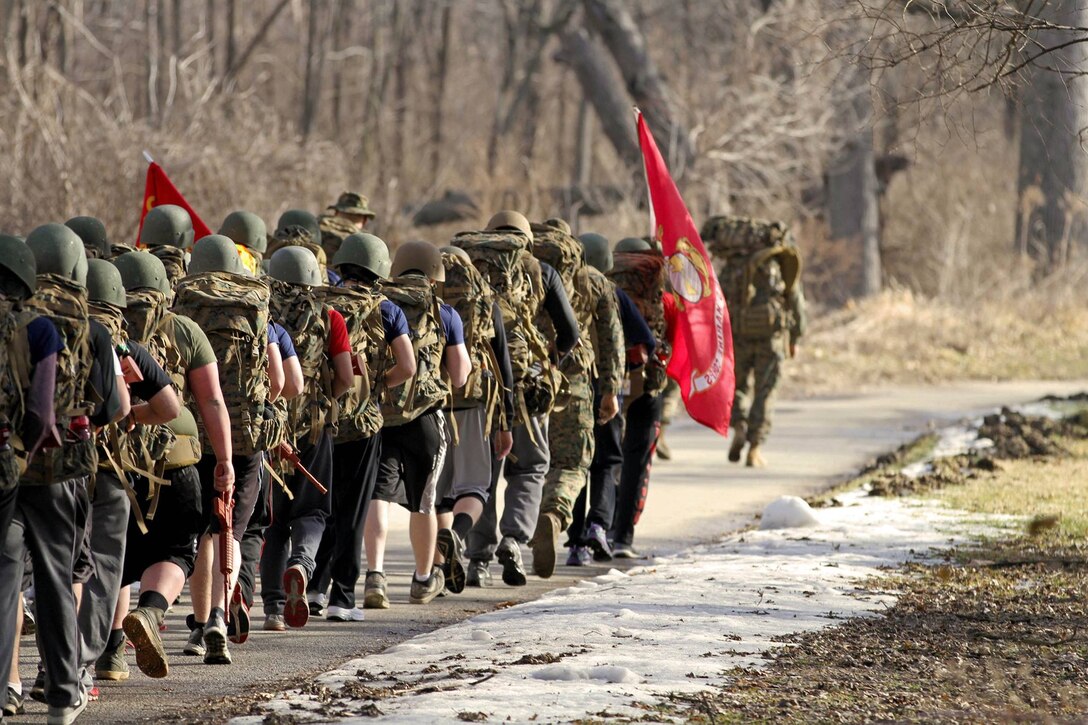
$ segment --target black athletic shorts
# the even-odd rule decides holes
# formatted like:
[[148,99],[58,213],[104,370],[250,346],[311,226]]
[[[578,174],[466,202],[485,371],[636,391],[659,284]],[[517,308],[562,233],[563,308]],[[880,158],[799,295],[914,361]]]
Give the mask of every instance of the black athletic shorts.
[[400,504],[415,513],[431,513],[435,511],[435,504],[437,481],[442,469],[447,447],[445,418],[442,410],[435,409],[406,424],[382,428],[381,453],[374,499]]
[[[233,456],[232,461],[235,475],[233,523],[233,537],[240,542],[253,514],[258,497],[261,491],[260,473],[264,458],[263,452],[248,456]],[[214,514],[214,499],[219,495],[214,486],[214,474],[216,459],[214,455],[205,455],[196,465],[201,480],[203,497],[202,508],[204,514],[207,532],[212,534],[219,533],[219,523]]]
[[147,498],[148,482],[143,478],[137,479],[134,490],[148,529],[148,534],[141,533],[134,516],[130,516],[127,534],[126,554],[122,575],[122,587],[140,580],[147,568],[157,563],[168,562],[176,564],[188,579],[195,566],[198,536],[205,528],[200,478],[194,466],[187,466],[166,473],[171,484],[159,489],[159,501],[154,519],[147,520],[146,515],[151,503]]

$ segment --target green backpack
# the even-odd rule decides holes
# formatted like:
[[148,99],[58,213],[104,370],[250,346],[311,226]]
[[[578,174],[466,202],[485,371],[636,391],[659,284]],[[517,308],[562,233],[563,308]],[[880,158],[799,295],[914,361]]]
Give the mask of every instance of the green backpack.
[[323,288],[288,283],[277,279],[268,278],[271,291],[270,313],[273,319],[285,328],[291,336],[302,371],[304,383],[303,393],[287,402],[289,431],[295,442],[307,437],[311,444],[316,443],[326,427],[332,427],[334,436],[338,413],[332,391],[332,373],[327,353],[330,326]]
[[472,264],[461,258],[445,253],[442,260],[446,271],[446,280],[437,286],[437,292],[444,302],[454,308],[460,316],[464,327],[464,337],[472,368],[465,385],[452,393],[451,408],[457,410],[483,406],[485,414],[486,431],[490,431],[500,399],[501,381],[497,361],[491,343],[494,337],[493,300],[491,288]]
[[4,447],[0,451],[0,491],[8,490],[17,485],[20,473],[18,457],[13,453],[17,444],[15,440],[22,430],[25,408],[25,391],[29,387],[31,365],[27,327],[37,315],[20,309],[10,300],[0,300],[0,429],[5,435]]
[[381,291],[388,299],[401,308],[406,317],[417,365],[417,373],[408,381],[388,390],[381,407],[385,426],[396,426],[410,422],[429,410],[442,404],[449,395],[449,387],[442,376],[441,366],[446,343],[439,309],[440,301],[428,279],[419,275],[403,275],[381,285]]
[[[593,317],[595,304],[599,290],[595,289],[591,268],[584,262],[584,251],[580,242],[571,235],[549,225],[532,224],[534,237],[532,252],[534,257],[556,269],[562,281],[581,333],[581,343],[564,361],[562,372],[567,375],[587,374],[595,378],[594,329]],[[536,317],[537,325],[544,331],[549,340],[555,338],[554,330],[550,317],[541,310]]]
[[709,254],[722,258],[737,257],[746,257],[760,250],[792,242],[788,226],[784,222],[728,215],[720,215],[711,217],[705,221],[700,231],[700,236]]
[[165,268],[170,288],[175,288],[181,279],[185,277],[187,269],[187,253],[180,248],[168,245],[160,245],[145,248],[149,252],[161,260]]
[[[174,312],[192,318],[207,334],[217,361],[222,393],[230,415],[233,455],[248,456],[273,449],[285,439],[285,408],[269,404],[268,356],[267,358],[270,286],[264,281],[246,276],[220,272],[209,272],[183,278],[175,290]],[[208,448],[206,433],[201,442]]]
[[671,352],[664,313],[663,298],[666,287],[666,261],[658,250],[614,253],[614,266],[607,276],[632,300],[652,331],[656,342],[655,351],[643,370],[643,391],[652,395],[664,390],[667,385],[666,369]]
[[382,379],[386,370],[386,344],[380,306],[383,296],[374,292],[358,288],[334,287],[326,290],[326,302],[344,317],[354,358],[352,366],[356,369],[355,386],[340,398],[337,443],[353,441],[372,436],[382,428],[383,420],[380,404]]
[[333,215],[322,215],[318,220],[321,233],[321,246],[324,250],[327,259],[332,259],[340,247],[345,238],[359,231],[355,225],[344,218]]
[[485,231],[459,233],[450,243],[467,251],[476,268],[490,287],[501,311],[513,370],[516,424],[522,424],[531,416],[547,415],[552,410],[562,382],[561,377],[550,356],[548,341],[534,323],[543,306],[545,294],[539,263],[529,251],[529,241],[522,236],[509,233]]
[[34,484],[61,482],[93,474],[97,467],[94,436],[88,416],[93,407],[89,401],[93,392],[89,386],[92,358],[86,289],[72,280],[53,274],[44,274],[37,277],[37,290],[26,304],[27,309],[51,319],[66,346],[58,355],[55,394],[56,426],[65,439],[60,447],[39,451],[23,477],[24,482]]

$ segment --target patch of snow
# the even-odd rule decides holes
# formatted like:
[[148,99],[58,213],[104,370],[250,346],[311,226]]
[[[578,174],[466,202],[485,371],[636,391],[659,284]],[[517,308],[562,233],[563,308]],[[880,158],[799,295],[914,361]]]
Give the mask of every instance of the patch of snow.
[[494,640],[496,638],[489,631],[478,629],[471,632],[471,640],[478,642],[489,642]]
[[568,665],[553,665],[533,673],[532,677],[539,680],[571,682],[581,680],[599,680],[610,683],[636,683],[641,680],[635,673],[625,667],[605,666],[599,666],[587,668]]
[[763,530],[801,528],[819,525],[819,520],[809,505],[801,498],[794,496],[783,496],[776,499],[766,506],[761,517],[759,529]]

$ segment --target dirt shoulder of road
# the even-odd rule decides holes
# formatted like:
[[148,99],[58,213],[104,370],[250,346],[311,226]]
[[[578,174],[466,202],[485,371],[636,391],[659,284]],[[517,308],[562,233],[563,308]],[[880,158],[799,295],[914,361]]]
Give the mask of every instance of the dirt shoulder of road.
[[[1084,536],[1088,529],[1088,430],[1080,422],[1056,424],[1009,414],[989,419],[990,433],[997,436],[997,448],[988,455],[937,464],[927,484],[919,489],[890,485],[878,490],[874,483],[895,479],[889,471],[865,474],[874,491],[887,495],[929,495],[965,511],[1019,516],[1007,535],[936,553],[927,564],[911,563],[866,585],[898,595],[898,603],[873,617],[854,619],[820,631],[785,638],[789,645],[765,668],[730,670],[727,686],[695,696],[677,695],[660,704],[648,717],[675,716],[695,723],[928,721],[982,723],[1017,721],[1081,722],[1088,708],[1088,551]],[[1044,452],[1023,451],[1033,443]]]

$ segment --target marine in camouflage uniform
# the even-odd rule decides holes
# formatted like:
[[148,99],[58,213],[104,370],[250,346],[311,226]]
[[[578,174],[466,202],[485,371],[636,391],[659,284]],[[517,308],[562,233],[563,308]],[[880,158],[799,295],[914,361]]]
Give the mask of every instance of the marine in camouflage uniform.
[[[593,379],[595,373],[602,402],[599,417],[603,423],[617,413],[617,401],[624,375],[624,353],[622,328],[613,284],[597,270],[586,267],[589,280],[589,320],[579,320],[583,325],[582,345],[586,347],[587,337],[592,340],[590,354],[577,348],[560,363],[567,385],[565,405],[549,416],[548,439],[551,458],[536,530],[532,541],[534,573],[543,578],[550,577],[554,571],[558,535],[572,523],[574,502],[587,482],[594,451],[594,427],[598,417],[594,407]],[[575,305],[576,316],[580,306]]]

